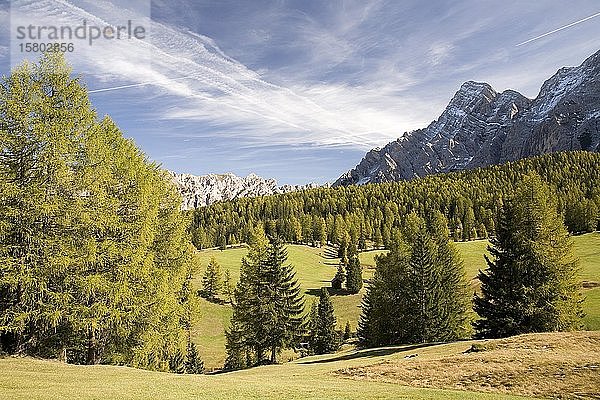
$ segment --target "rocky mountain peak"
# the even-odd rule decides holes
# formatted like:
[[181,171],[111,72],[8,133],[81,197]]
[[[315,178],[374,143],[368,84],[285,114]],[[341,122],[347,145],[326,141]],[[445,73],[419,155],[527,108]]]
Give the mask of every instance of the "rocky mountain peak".
[[232,200],[243,197],[252,197],[278,194],[318,187],[317,183],[311,183],[307,185],[288,185],[278,186],[276,179],[266,179],[252,173],[245,177],[239,177],[232,173],[218,174],[212,174],[199,176],[188,174],[180,174],[169,171],[173,182],[180,193],[182,197],[182,209],[186,210],[209,205],[219,201],[225,201]]
[[459,108],[465,111],[471,110],[478,104],[492,102],[497,95],[496,91],[488,84],[486,83],[471,81],[463,83],[450,102],[448,108]]
[[600,151],[600,50],[578,67],[562,68],[542,85],[539,95],[532,101],[513,89],[498,93],[487,83],[469,81],[462,84],[442,114],[426,128],[406,133],[398,140],[392,142],[382,148],[369,151],[360,164],[340,177],[333,185],[363,184],[414,178],[429,174],[490,165],[554,151],[569,150],[581,150]]

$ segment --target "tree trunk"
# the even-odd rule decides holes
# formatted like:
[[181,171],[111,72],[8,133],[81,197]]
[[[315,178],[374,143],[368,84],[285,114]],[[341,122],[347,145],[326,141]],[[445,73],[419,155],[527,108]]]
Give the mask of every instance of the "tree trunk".
[[272,346],[271,351],[271,363],[274,364],[276,363],[276,350],[275,346]]
[[63,346],[60,351],[59,354],[58,358],[60,362],[66,363],[68,362],[67,357],[67,351],[66,346]]
[[91,329],[88,335],[87,361],[86,359],[86,361],[88,365],[93,365],[97,363],[97,359],[96,354],[97,356],[96,348],[97,344],[96,341],[96,337],[95,330]]
[[263,350],[261,346],[257,346],[256,353],[257,361],[256,361],[259,366],[262,361],[263,361]]

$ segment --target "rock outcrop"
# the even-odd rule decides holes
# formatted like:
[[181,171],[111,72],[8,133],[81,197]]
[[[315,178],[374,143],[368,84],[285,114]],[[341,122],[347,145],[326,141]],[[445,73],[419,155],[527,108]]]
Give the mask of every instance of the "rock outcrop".
[[340,177],[333,185],[363,184],[410,179],[436,173],[486,166],[551,152],[570,150],[600,151],[600,50],[578,67],[562,68],[551,78],[544,83],[538,96],[532,100],[515,91],[509,90],[498,93],[488,84],[469,81],[463,84],[440,117],[426,128],[407,133],[384,147],[371,150],[356,167]]
[[213,174],[198,176],[187,174],[179,174],[169,171],[177,188],[182,196],[182,209],[186,210],[209,205],[219,201],[224,201],[231,200],[243,197],[253,197],[285,193],[300,190],[317,187],[318,185],[314,183],[306,185],[288,185],[278,186],[276,180],[272,179],[267,179],[251,174],[246,177],[239,177],[231,173],[225,174]]

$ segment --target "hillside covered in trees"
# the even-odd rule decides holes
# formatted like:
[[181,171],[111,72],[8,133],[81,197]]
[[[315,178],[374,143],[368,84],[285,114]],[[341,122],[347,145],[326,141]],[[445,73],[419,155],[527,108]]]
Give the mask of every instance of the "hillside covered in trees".
[[326,243],[340,244],[345,241],[355,243],[359,249],[388,247],[392,228],[402,226],[406,216],[412,212],[422,216],[433,211],[440,211],[448,220],[450,233],[454,240],[470,240],[487,237],[496,231],[496,216],[505,199],[513,193],[518,182],[529,172],[537,172],[550,187],[557,200],[558,211],[564,215],[566,224],[571,233],[588,232],[597,229],[600,204],[600,154],[585,152],[562,152],[526,159],[497,166],[461,172],[436,175],[410,181],[334,188],[320,188],[273,196],[254,198],[244,198],[229,202],[218,203],[193,211],[192,236],[197,248],[221,247],[248,241],[253,225],[263,222],[267,234],[277,236],[288,242],[303,243],[320,246]]

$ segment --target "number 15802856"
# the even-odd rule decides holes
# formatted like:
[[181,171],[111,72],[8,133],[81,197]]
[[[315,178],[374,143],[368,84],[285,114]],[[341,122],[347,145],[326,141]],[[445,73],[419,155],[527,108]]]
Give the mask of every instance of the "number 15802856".
[[43,52],[74,52],[74,43],[60,43],[56,42],[50,43],[46,43],[28,42],[26,43],[20,43],[19,46],[21,52],[27,53],[34,52],[32,53]]

